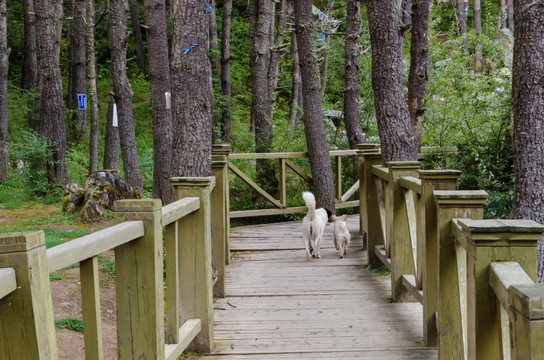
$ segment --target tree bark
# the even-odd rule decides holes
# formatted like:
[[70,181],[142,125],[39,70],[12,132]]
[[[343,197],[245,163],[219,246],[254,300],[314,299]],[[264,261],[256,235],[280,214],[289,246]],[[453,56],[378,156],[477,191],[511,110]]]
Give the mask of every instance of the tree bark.
[[37,79],[37,53],[36,22],[36,17],[33,0],[23,0],[24,14],[25,47],[23,63],[22,80],[21,87],[30,92],[36,92],[38,80]]
[[412,9],[413,3],[412,5],[412,0],[404,0],[402,4],[402,11],[403,15],[402,16],[403,28],[404,32],[411,24],[412,26],[412,20],[413,16],[412,13]]
[[467,32],[467,16],[469,8],[469,4],[468,1],[460,0],[456,0],[457,2],[457,14],[458,20],[459,36],[464,37],[463,42],[463,48],[465,48],[467,44],[466,34]]
[[208,14],[210,19],[209,33],[210,47],[210,56],[211,70],[214,77],[219,77],[219,60],[218,37],[218,31],[216,17],[216,0],[211,0],[210,5],[211,9]]
[[[270,49],[272,45],[271,40],[272,27],[271,23],[273,16],[273,2],[269,0],[250,0],[249,4],[250,34],[250,63],[252,100],[251,115],[255,133],[255,145],[257,153],[264,153],[271,152],[273,139],[272,115],[273,105],[273,95],[270,91],[269,77],[270,77],[271,60]],[[275,171],[270,161],[265,159],[257,161],[256,168],[257,177],[259,185],[266,191],[273,194],[277,191],[277,181]]]
[[514,28],[514,0],[506,0],[507,4],[507,12],[506,25],[509,29],[513,30]]
[[301,110],[303,106],[302,87],[300,71],[300,65],[299,61],[298,48],[296,38],[296,33],[294,30],[291,34],[291,43],[292,65],[292,99],[290,111],[290,119],[289,123],[290,133],[292,134],[296,121],[302,117],[302,112]]
[[86,3],[87,8],[86,17],[86,22],[85,26],[86,30],[87,56],[87,76],[89,95],[90,123],[90,135],[89,139],[90,143],[90,150],[89,173],[97,172],[98,168],[98,149],[99,127],[98,101],[97,92],[96,58],[95,51],[94,28],[94,0],[87,0]]
[[322,207],[335,214],[335,207],[334,188],[332,176],[332,171],[327,143],[325,137],[322,110],[322,102],[319,69],[316,56],[314,52],[314,24],[312,14],[312,0],[295,0],[294,4],[296,36],[299,53],[304,109],[303,120],[313,182],[313,189],[316,199],[317,207]]
[[209,46],[209,17],[204,12],[203,2],[196,0],[175,0],[173,4],[173,32],[179,36],[173,36],[171,72],[173,108],[173,139],[172,172],[173,176],[209,176],[211,172],[212,116],[213,100],[211,90],[211,67],[208,54]]
[[[359,106],[358,106],[360,90],[359,80],[360,58],[361,11],[359,0],[347,0],[346,34],[345,39],[345,65],[344,88],[344,102],[343,106],[344,114],[344,121],[350,149],[356,149],[358,144],[366,142],[365,136],[359,122]],[[354,156],[353,161],[354,179],[358,180],[358,159]]]
[[404,161],[417,160],[417,141],[411,128],[408,108],[404,97],[403,82],[403,39],[401,27],[402,23],[400,5],[397,0],[367,0],[367,7],[372,53],[372,85],[377,119],[381,143],[382,157],[383,161]]
[[113,115],[114,111],[113,107],[114,101],[113,97],[110,92],[110,97],[108,102],[108,106],[106,126],[106,132],[104,146],[103,169],[108,170],[118,170],[119,156],[119,146],[120,142],[119,137],[119,130],[118,126],[113,126]]
[[506,0],[500,0],[500,11],[499,28],[502,29],[506,28],[507,9],[505,8],[507,7]]
[[142,194],[143,190],[143,185],[139,167],[138,156],[136,146],[132,109],[132,93],[130,84],[127,77],[126,68],[127,33],[126,28],[128,13],[128,5],[127,0],[110,0],[110,10],[108,20],[108,30],[111,53],[111,65],[110,70],[113,95],[117,110],[122,161],[126,182]]
[[6,0],[0,0],[0,180],[4,180],[7,178],[9,170],[9,147],[8,124],[7,100],[8,68],[8,59],[10,51],[7,45],[7,24],[6,19],[7,17]]
[[321,88],[322,96],[324,96],[326,87],[328,71],[328,59],[330,44],[331,34],[330,36],[331,28],[330,21],[332,18],[332,12],[334,4],[334,0],[329,0],[327,11],[327,18],[325,22],[324,33],[325,31],[325,44],[323,58],[323,67],[321,79]]
[[410,115],[411,125],[419,148],[421,144],[423,117],[426,109],[425,102],[425,96],[426,84],[428,76],[428,60],[429,56],[428,35],[428,23],[430,0],[414,0],[412,7],[412,32],[410,52],[410,67],[408,85],[408,108]]
[[37,16],[36,28],[40,30],[37,35],[37,58],[40,65],[38,74],[39,114],[38,132],[46,138],[52,147],[52,157],[46,165],[50,177],[49,181],[63,185],[68,182],[67,172],[65,160],[66,140],[64,117],[64,106],[59,61],[63,11],[61,0],[35,0],[35,9]]
[[268,83],[269,85],[269,93],[272,98],[272,103],[274,103],[278,79],[278,75],[279,61],[285,37],[286,23],[287,23],[288,7],[287,0],[280,0],[280,8],[278,16],[276,35],[276,39],[271,50],[270,60],[269,79]]
[[141,30],[139,18],[138,0],[128,0],[133,34],[135,44],[135,48],[138,66],[139,71],[144,75],[147,75],[146,62],[145,53],[142,39]]
[[224,0],[223,5],[222,33],[221,50],[221,86],[223,98],[221,102],[221,113],[220,126],[221,138],[226,144],[231,142],[230,126],[231,118],[231,87],[230,64],[230,45],[231,27],[232,5],[232,0]]
[[482,63],[482,47],[479,38],[482,32],[481,13],[481,0],[473,0],[474,27],[475,35],[477,39],[475,50],[475,63],[477,69],[481,69]]
[[69,83],[67,107],[73,111],[67,130],[68,137],[71,141],[78,142],[85,138],[87,130],[86,114],[86,110],[78,110],[78,94],[86,94],[86,34],[85,30],[86,8],[85,0],[72,0],[72,15],[70,41],[70,46]]
[[171,107],[166,107],[165,93],[171,93],[166,18],[164,8],[164,0],[144,0],[145,19],[147,27],[147,37],[149,57],[149,69],[151,92],[151,98],[153,125],[153,142],[154,150],[153,161],[154,165],[153,172],[153,197],[161,199],[164,206],[174,200],[172,187],[170,182],[172,154],[172,118]]
[[[512,79],[512,135],[514,158],[515,188],[514,204],[511,213],[511,217],[517,219],[531,219],[540,223],[544,223],[544,179],[542,175],[544,171],[544,139],[541,132],[544,127],[544,89],[543,85],[544,73],[544,12],[544,6],[529,0],[515,0],[514,5],[515,22],[513,66]],[[541,239],[538,244],[538,282],[544,282],[544,245]]]

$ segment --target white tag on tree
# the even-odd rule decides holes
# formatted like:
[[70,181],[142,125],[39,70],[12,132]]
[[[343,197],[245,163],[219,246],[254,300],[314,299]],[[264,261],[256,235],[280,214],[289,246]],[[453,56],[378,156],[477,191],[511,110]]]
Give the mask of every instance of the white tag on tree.
[[112,125],[114,127],[118,127],[118,123],[117,108],[116,104],[114,102],[113,107]]
[[165,108],[167,109],[171,109],[171,93],[169,92],[165,92]]

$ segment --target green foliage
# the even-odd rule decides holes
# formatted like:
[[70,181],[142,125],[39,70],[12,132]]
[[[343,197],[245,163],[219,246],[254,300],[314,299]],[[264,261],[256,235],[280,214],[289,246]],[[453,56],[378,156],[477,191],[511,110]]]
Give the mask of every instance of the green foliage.
[[66,279],[66,277],[64,275],[56,273],[50,273],[49,276],[50,281],[58,281]]
[[83,333],[83,321],[79,319],[71,318],[64,318],[62,319],[56,320],[54,321],[55,325],[55,328],[60,329],[66,329],[73,330],[80,333]]
[[101,279],[101,283],[102,285],[106,285],[110,284],[114,281],[115,277],[115,262],[109,259],[103,257],[99,257],[98,262],[100,265],[100,270],[103,274],[104,275]]

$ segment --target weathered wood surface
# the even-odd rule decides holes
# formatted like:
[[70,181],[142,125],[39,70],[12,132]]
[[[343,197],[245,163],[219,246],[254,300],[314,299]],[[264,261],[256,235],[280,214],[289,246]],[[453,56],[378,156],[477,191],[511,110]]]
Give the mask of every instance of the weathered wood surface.
[[419,303],[389,303],[390,281],[389,276],[380,276],[366,270],[366,251],[362,250],[361,236],[357,234],[359,226],[358,216],[349,216],[348,227],[352,235],[352,241],[346,257],[340,260],[332,239],[333,225],[327,225],[321,251],[322,259],[311,261],[306,259],[301,233],[301,222],[296,222],[236,228],[231,230],[231,248],[233,256],[226,273],[226,298],[215,300],[215,349],[212,354],[200,356],[201,359],[381,359],[437,359],[436,349],[424,347],[422,335],[422,309]]

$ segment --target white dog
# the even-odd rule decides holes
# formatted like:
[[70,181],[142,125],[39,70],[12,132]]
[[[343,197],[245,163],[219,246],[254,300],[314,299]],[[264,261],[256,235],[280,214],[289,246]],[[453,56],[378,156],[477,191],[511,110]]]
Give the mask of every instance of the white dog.
[[346,223],[347,215],[345,214],[340,217],[333,215],[331,218],[332,221],[334,221],[334,241],[336,249],[340,251],[340,258],[342,259],[344,255],[347,255],[347,250],[350,243],[350,239],[351,237],[348,229],[347,228]]
[[316,210],[316,201],[314,195],[310,192],[303,192],[302,196],[308,208],[308,212],[303,221],[303,237],[305,244],[308,260],[313,257],[320,258],[320,243],[322,239],[325,227],[328,222],[328,215],[326,210],[322,208]]

